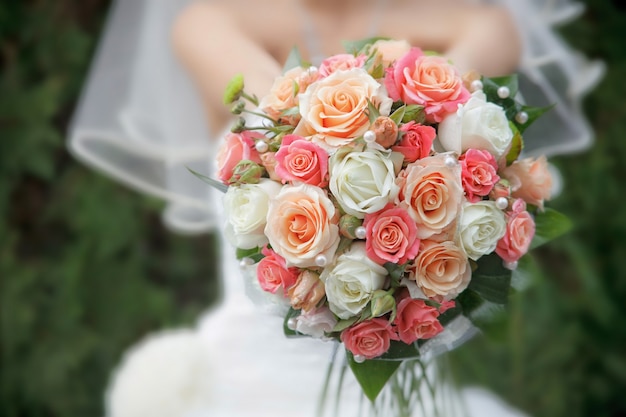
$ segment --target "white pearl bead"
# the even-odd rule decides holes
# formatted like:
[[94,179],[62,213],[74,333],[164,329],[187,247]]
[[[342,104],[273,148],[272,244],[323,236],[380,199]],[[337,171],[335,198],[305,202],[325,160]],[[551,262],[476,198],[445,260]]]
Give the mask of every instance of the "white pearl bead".
[[483,84],[481,80],[473,80],[470,85],[470,90],[471,88],[472,92],[480,90],[484,89],[483,88]]
[[527,113],[523,111],[516,114],[515,119],[518,123],[523,124],[527,123],[529,118],[528,113]]
[[287,323],[287,327],[291,330],[296,330],[297,326],[297,319],[294,317],[292,317],[288,319]]
[[362,226],[360,226],[355,229],[355,234],[356,238],[361,239],[365,239],[366,235],[366,228]]
[[446,166],[451,168],[457,165],[457,160],[454,158],[450,156],[447,156],[445,159],[445,164]]
[[362,363],[367,359],[364,356],[360,355],[354,355],[354,361],[357,363]]
[[502,98],[500,99],[505,99],[509,97],[510,93],[510,92],[509,88],[505,86],[502,86],[498,88],[497,93],[498,97]]
[[516,261],[512,261],[514,262],[504,262],[503,265],[506,269],[513,270],[517,269],[518,265],[518,262]]
[[246,268],[253,265],[254,264],[254,260],[250,258],[246,257],[240,260],[240,268]]
[[263,153],[267,152],[269,148],[269,145],[264,141],[260,140],[255,143],[255,147],[258,152]]
[[498,197],[496,201],[496,207],[502,210],[505,210],[508,206],[508,200],[504,197]]
[[315,264],[320,267],[322,267],[326,266],[327,262],[327,259],[325,255],[321,254],[315,258]]
[[363,136],[364,140],[369,143],[375,142],[376,138],[376,136],[375,132],[369,130],[365,132]]

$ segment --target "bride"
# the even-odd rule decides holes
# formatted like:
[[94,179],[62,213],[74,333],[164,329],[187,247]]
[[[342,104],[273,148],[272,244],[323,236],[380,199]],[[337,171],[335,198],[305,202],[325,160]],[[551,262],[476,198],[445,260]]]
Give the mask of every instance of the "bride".
[[[253,3],[246,0],[186,2],[143,0],[117,0],[71,131],[70,148],[79,159],[140,191],[162,197],[170,203],[162,216],[166,225],[178,233],[202,233],[212,230],[220,217],[217,192],[191,176],[186,168],[210,174],[221,130],[229,124],[229,114],[220,99],[226,82],[234,73],[244,71],[247,90],[262,96],[269,88],[294,42],[311,62],[319,62],[321,57],[340,52],[339,40],[363,38],[377,34],[407,39],[410,43],[445,53],[462,69],[475,69],[490,76],[519,70],[525,100],[535,105],[557,103],[557,108],[538,134],[529,130],[525,136],[527,153],[564,153],[583,149],[590,144],[591,132],[579,110],[580,98],[597,80],[602,68],[573,53],[552,31],[551,26],[575,15],[578,9],[569,2],[501,0],[498,7],[456,0],[433,2],[401,0],[279,0]],[[113,378],[107,397],[107,412],[110,417],[141,416],[313,416],[334,345],[311,339],[285,340],[282,334],[282,318],[272,314],[272,304],[260,298],[252,280],[246,280],[227,245],[222,245],[223,259],[221,274],[225,282],[224,299],[199,319],[197,328],[154,335],[129,351]],[[458,395],[468,415],[521,416],[484,390],[464,390]],[[347,373],[339,415],[356,415],[361,400],[356,383]],[[461,330],[459,335],[449,335],[451,344],[467,335]],[[553,83],[553,77],[562,78],[560,83]]]

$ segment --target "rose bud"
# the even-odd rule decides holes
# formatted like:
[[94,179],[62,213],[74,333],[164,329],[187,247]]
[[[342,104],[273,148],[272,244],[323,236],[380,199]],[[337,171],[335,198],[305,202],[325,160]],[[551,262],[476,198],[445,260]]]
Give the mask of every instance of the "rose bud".
[[236,101],[231,108],[230,112],[235,115],[239,115],[244,111],[245,107],[245,103],[242,101]]
[[247,123],[243,117],[239,117],[235,122],[231,128],[231,132],[234,133],[239,133],[243,132],[246,128],[245,124]]
[[263,167],[256,163],[252,161],[248,160],[243,160],[238,162],[233,171],[233,175],[228,182],[229,185],[249,184],[257,184],[264,172]]
[[371,309],[372,317],[379,317],[384,315],[390,312],[393,312],[392,315],[395,316],[396,306],[395,298],[387,292],[382,290],[375,290],[371,302]]
[[466,89],[473,91],[472,83],[475,81],[479,81],[481,78],[481,76],[479,72],[474,70],[472,70],[462,75],[462,77],[463,83]]
[[488,196],[493,200],[496,200],[502,197],[509,198],[511,194],[511,188],[508,180],[504,179],[500,179],[495,185]]
[[288,295],[291,305],[294,309],[301,309],[305,311],[308,311],[315,307],[325,295],[325,289],[324,284],[320,279],[319,274],[309,270],[303,270],[298,277],[295,284],[288,290]]
[[339,221],[340,233],[341,235],[350,239],[357,239],[356,233],[356,229],[362,225],[362,220],[352,215],[346,214],[341,217]]
[[376,119],[373,124],[371,129],[376,135],[376,142],[385,148],[389,148],[394,145],[397,139],[398,135],[398,127],[394,121],[390,117],[381,116]]
[[276,163],[275,152],[266,152],[259,155],[263,165],[267,171],[270,179],[277,181],[281,181],[280,177],[277,176],[275,172]]

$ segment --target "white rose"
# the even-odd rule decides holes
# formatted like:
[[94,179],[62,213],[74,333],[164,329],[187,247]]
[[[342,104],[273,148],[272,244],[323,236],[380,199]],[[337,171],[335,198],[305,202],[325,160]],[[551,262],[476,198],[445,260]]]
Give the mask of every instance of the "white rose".
[[317,338],[322,338],[326,333],[330,333],[337,323],[337,320],[328,307],[323,306],[317,309],[312,309],[305,312],[297,317],[296,326],[296,331]]
[[460,154],[471,148],[489,151],[498,159],[507,151],[511,143],[513,136],[507,117],[502,107],[486,101],[486,97],[482,91],[476,91],[464,105],[459,106],[459,110],[446,116],[439,125],[438,132],[439,143],[447,151],[452,151]]
[[325,269],[320,277],[325,284],[325,289],[330,309],[341,319],[346,319],[358,315],[371,299],[373,292],[383,288],[387,273],[386,269],[370,260],[366,254],[365,243],[358,242],[353,244],[350,250],[339,256],[335,264]]
[[271,197],[278,194],[281,189],[281,185],[273,180],[262,179],[258,184],[243,184],[239,186],[230,186],[223,199],[224,208],[227,216],[225,227],[225,235],[229,242],[237,248],[250,249],[264,245],[268,242],[264,232],[269,203]]
[[395,182],[396,174],[400,169],[403,157],[401,153],[391,152],[385,152],[369,149],[363,152],[344,150],[340,150],[330,158],[330,172],[329,187],[332,193],[345,212],[361,219],[367,214],[379,211],[391,200],[395,198],[399,189]]
[[498,242],[504,235],[506,231],[506,221],[504,213],[496,207],[495,202],[491,201],[482,201],[475,203],[465,203],[460,217],[459,226],[459,230],[461,242],[463,248],[470,259],[477,260],[482,256],[490,253],[494,251]]

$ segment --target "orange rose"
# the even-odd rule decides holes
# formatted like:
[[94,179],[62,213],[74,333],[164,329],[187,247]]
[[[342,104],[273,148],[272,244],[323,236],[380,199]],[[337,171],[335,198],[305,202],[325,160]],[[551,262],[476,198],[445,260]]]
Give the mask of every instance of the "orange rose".
[[370,124],[367,113],[368,105],[368,100],[378,106],[382,116],[388,115],[392,102],[384,93],[383,87],[363,69],[356,68],[345,71],[338,71],[315,83],[300,97],[300,112],[302,119],[294,133],[303,136],[312,136],[314,141],[319,143],[325,147],[333,149],[349,144],[368,130]]
[[468,287],[471,277],[471,267],[467,258],[461,248],[451,241],[440,242],[428,241],[422,241],[419,253],[413,264],[409,268],[409,279],[414,280],[425,295],[430,298],[442,298],[448,300],[454,298]]
[[260,102],[259,107],[271,117],[275,119],[281,118],[282,112],[298,105],[298,94],[303,93],[311,83],[315,81],[317,74],[316,72],[299,67],[295,67],[287,72],[283,75],[276,78],[268,94]]
[[548,163],[544,155],[536,159],[532,158],[527,158],[516,161],[511,165],[503,170],[503,177],[507,179],[510,183],[513,197],[523,199],[526,203],[534,205],[543,210],[543,206],[544,200],[549,200],[551,196],[552,184],[552,180],[551,175],[548,169]]
[[302,184],[297,186],[284,186],[275,198],[270,201],[267,217],[267,224],[265,228],[265,233],[273,250],[286,260],[288,266],[297,266],[303,268],[316,266],[316,258],[320,256],[331,262],[340,240],[338,221],[338,216],[335,207],[324,191],[318,187]]
[[446,158],[452,158],[447,155],[441,154],[434,156],[426,157],[408,165],[405,170],[400,173],[397,180],[400,187],[397,202],[406,204],[410,215],[416,221],[418,228],[418,235],[419,239],[425,239],[444,232],[453,225],[457,217],[463,197],[463,190],[461,182],[461,173],[459,165],[446,166]]

